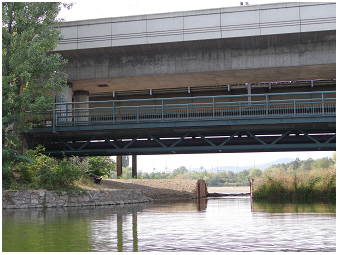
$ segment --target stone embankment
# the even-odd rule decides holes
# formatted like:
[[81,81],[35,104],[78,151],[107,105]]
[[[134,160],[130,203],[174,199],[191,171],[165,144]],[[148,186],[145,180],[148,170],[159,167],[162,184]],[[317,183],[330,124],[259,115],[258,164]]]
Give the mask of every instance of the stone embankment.
[[73,193],[49,191],[45,190],[28,190],[24,191],[12,190],[3,190],[2,195],[2,208],[38,208],[86,206],[111,205],[138,203],[144,203],[156,200],[165,200],[169,201],[191,199],[202,197],[206,197],[207,193],[207,188],[204,180],[140,180],[136,179],[126,180],[118,180],[102,180],[102,190],[88,190],[77,194]]
[[28,190],[24,191],[12,190],[3,190],[2,195],[2,208],[6,209],[17,208],[38,208],[63,207],[86,206],[111,205],[141,203],[151,202],[152,200],[142,194],[140,190],[90,190],[77,194],[69,194],[66,192],[59,192],[43,190]]

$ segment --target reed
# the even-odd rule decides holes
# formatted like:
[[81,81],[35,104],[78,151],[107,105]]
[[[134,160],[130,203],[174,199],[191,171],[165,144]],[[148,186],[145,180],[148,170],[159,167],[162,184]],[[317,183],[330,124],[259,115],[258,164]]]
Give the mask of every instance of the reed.
[[335,167],[330,169],[317,169],[309,171],[299,172],[292,170],[284,171],[286,170],[281,169],[265,174],[265,176],[254,180],[254,186],[253,197],[256,198],[279,199],[297,199],[301,200],[322,199],[335,199],[336,193],[336,171]]

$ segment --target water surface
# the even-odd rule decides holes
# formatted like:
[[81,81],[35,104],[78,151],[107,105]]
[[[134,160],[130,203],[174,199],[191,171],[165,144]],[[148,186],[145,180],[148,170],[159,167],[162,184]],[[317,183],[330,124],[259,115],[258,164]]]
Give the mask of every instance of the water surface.
[[336,204],[322,203],[302,204],[284,203],[251,202],[250,197],[224,197],[226,198],[193,200],[188,202],[140,204],[134,205],[95,207],[66,208],[56,209],[30,209],[2,210],[3,217],[2,247],[3,251],[76,251],[80,252],[93,251],[261,251],[335,251],[336,243]]

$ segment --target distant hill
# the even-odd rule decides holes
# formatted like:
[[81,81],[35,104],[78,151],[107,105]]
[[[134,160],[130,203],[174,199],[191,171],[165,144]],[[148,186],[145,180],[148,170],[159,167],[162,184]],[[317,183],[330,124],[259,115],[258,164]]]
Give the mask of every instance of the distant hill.
[[[286,164],[291,162],[295,160],[296,159],[290,158],[282,158],[268,163],[260,164],[255,164],[255,168],[257,168],[263,170],[272,165],[280,164],[284,163]],[[227,171],[240,172],[244,170],[248,170],[254,168],[254,165],[251,165],[247,166],[219,166],[218,169],[220,171]],[[192,169],[192,171],[198,171],[199,173],[200,169],[198,168],[194,168],[196,169]],[[211,171],[211,169],[206,169],[207,171]],[[215,170],[214,168],[214,172],[218,172]]]

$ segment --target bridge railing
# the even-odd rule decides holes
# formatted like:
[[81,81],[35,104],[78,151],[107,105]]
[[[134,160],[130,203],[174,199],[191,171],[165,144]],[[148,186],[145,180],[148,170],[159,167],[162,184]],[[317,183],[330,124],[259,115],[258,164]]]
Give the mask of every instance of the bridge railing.
[[97,125],[106,124],[136,123],[151,122],[199,121],[204,120],[221,120],[265,118],[300,117],[323,116],[335,116],[336,110],[336,103],[335,92],[312,92],[290,93],[264,94],[224,96],[176,98],[152,99],[129,100],[97,101],[85,102],[96,107],[84,108],[76,108],[75,104],[84,104],[84,102],[77,103],[66,103],[62,110],[57,109],[59,104],[55,104],[54,110],[47,112],[44,116],[45,121],[43,126]]

